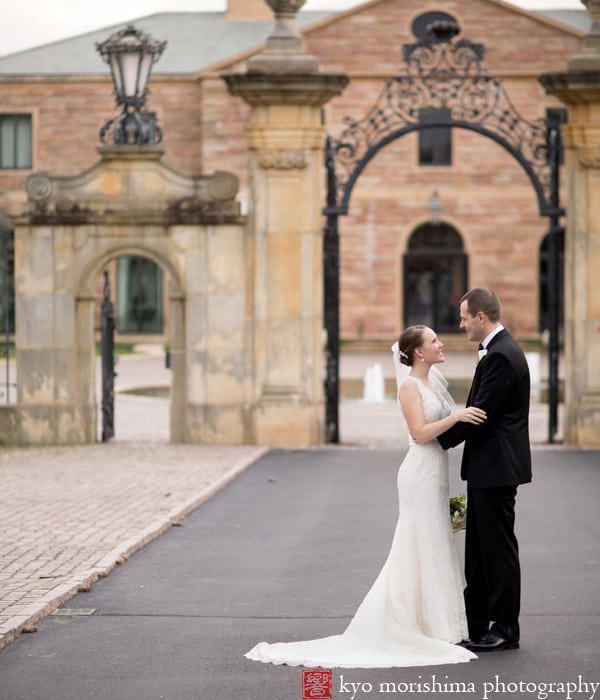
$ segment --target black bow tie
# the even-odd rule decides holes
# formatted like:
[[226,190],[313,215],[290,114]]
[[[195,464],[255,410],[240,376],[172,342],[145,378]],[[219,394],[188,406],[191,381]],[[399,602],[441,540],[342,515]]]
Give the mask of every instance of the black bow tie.
[[483,350],[484,348],[484,346],[480,343],[478,347],[478,350]]

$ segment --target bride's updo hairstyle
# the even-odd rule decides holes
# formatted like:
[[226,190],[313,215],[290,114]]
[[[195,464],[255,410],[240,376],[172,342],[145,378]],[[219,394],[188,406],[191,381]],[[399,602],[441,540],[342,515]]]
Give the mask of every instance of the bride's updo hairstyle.
[[412,367],[414,362],[414,353],[415,349],[421,347],[423,343],[423,331],[428,327],[424,325],[414,325],[406,328],[401,334],[398,341],[400,361],[403,364]]

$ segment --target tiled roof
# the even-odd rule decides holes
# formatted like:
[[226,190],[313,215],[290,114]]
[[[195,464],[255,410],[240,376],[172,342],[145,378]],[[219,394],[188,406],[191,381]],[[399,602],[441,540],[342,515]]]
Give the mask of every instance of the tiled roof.
[[[155,14],[131,20],[131,24],[158,40],[167,42],[167,46],[155,69],[156,74],[191,74],[261,45],[272,31],[273,22],[225,21],[225,12],[174,12]],[[107,69],[95,47],[95,43],[103,41],[111,34],[123,28],[128,23],[120,23],[70,38],[0,57],[0,75],[36,75],[105,74]],[[557,10],[540,11],[539,14],[580,30],[587,30],[590,25],[590,17],[587,11],[583,10]],[[335,14],[331,12],[302,11],[297,16],[297,26],[301,28]]]
[[[193,13],[176,12],[172,13],[159,13],[131,20],[131,24],[158,40],[167,41],[167,45],[154,72],[165,74],[184,74],[195,73],[212,64],[258,46],[266,40],[273,28],[273,22],[225,21],[225,12],[199,12]],[[127,23],[120,23],[70,38],[0,57],[0,74],[28,75],[103,74],[108,70],[95,48],[95,43],[103,41],[111,34],[125,27]],[[297,16],[296,25],[301,28],[333,14],[332,12],[300,12]]]
[[587,32],[591,26],[591,18],[588,12],[584,9],[570,10],[540,10],[536,13],[544,16],[580,30]]

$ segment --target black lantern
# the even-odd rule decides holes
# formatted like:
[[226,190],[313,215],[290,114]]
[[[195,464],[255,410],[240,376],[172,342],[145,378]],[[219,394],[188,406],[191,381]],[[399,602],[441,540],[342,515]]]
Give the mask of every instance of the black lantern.
[[158,143],[162,138],[162,132],[156,123],[154,114],[140,111],[145,104],[148,91],[147,86],[152,66],[160,57],[167,43],[156,41],[137,29],[132,25],[128,25],[125,29],[118,31],[103,42],[96,43],[96,47],[105,62],[109,64],[115,88],[116,104],[123,107],[122,113],[114,119],[106,121],[100,132],[100,138],[103,143],[110,132],[113,143],[130,145]]

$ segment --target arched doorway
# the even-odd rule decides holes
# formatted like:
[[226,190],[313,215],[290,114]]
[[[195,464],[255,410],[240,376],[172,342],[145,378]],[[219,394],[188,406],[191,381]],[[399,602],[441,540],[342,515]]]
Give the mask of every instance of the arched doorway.
[[[108,439],[120,441],[167,442],[170,437],[169,422],[171,386],[169,339],[168,295],[169,275],[158,263],[146,256],[130,254],[114,258],[104,265],[98,278],[94,330],[97,351],[96,364],[96,395],[98,406],[98,435],[105,439],[106,421],[110,422]],[[112,328],[111,357],[106,357],[103,333],[107,332],[103,319],[109,301]],[[112,381],[106,383],[108,373]],[[114,378],[111,371],[114,366]]]
[[467,285],[467,257],[464,251],[462,238],[455,228],[444,222],[436,224],[429,223],[419,226],[410,236],[403,262],[403,272],[404,326],[424,324],[436,329],[440,333],[457,333],[459,321],[457,303]]
[[[170,381],[169,441],[173,443],[239,443],[253,439],[252,366],[247,297],[248,291],[246,229],[235,198],[238,187],[237,177],[225,172],[190,179],[160,164],[161,150],[139,146],[131,149],[118,146],[99,148],[102,158],[90,171],[71,177],[52,178],[46,173],[33,173],[25,183],[31,210],[15,225],[16,244],[17,369],[20,377],[15,425],[10,438],[17,444],[84,444],[98,441],[97,363],[95,314],[99,293],[97,282],[111,262],[123,257],[143,257],[161,268],[168,281],[168,322],[164,328],[170,351]],[[74,203],[67,211],[56,203],[57,181],[60,185],[60,200]],[[119,183],[107,198],[105,182]]]
[[[89,374],[81,384],[87,384],[84,391],[91,393],[91,403],[94,407],[96,439],[102,435],[103,387],[100,326],[101,322],[100,310],[106,290],[104,282],[106,273],[109,284],[108,294],[113,307],[116,327],[118,299],[118,271],[122,261],[136,260],[137,269],[151,270],[153,280],[161,280],[164,322],[162,334],[145,335],[137,333],[127,338],[126,334],[116,336],[114,399],[114,440],[154,442],[183,442],[185,435],[186,386],[182,348],[185,342],[184,299],[178,272],[170,258],[149,246],[136,245],[132,243],[119,246],[107,245],[104,251],[97,253],[82,270],[76,298],[76,314],[79,320],[79,333],[80,355],[88,357]],[[170,366],[166,367],[165,350],[167,346],[175,350]],[[127,294],[139,287],[126,284],[120,293]],[[133,302],[125,300],[121,303],[124,308],[132,308]],[[145,306],[148,317],[149,300]],[[156,288],[152,297],[157,301]]]

